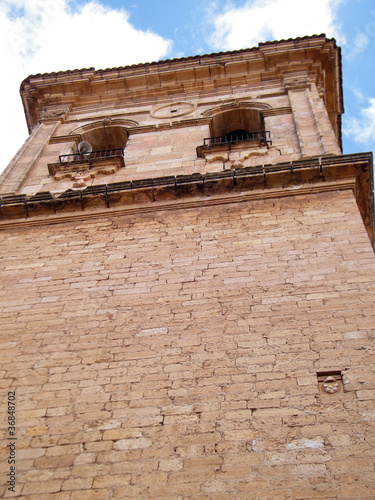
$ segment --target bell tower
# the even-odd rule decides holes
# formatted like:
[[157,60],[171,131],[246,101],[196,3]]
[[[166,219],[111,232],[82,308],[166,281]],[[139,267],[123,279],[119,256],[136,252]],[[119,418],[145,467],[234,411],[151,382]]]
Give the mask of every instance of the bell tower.
[[20,86],[30,136],[0,178],[0,305],[1,345],[0,364],[3,422],[13,413],[3,436],[5,447],[11,442],[15,463],[9,464],[7,454],[0,482],[0,494],[27,499],[163,499],[370,498],[374,490],[374,390],[375,260],[373,250],[373,177],[371,153],[342,155],[341,120],[343,109],[340,49],[323,35],[261,44],[251,49],[100,70],[94,68],[29,76]]

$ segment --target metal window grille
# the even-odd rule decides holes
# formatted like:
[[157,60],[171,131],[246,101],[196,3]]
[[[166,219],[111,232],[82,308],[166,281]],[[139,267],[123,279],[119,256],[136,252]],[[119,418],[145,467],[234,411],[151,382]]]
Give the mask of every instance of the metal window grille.
[[89,153],[77,153],[61,155],[60,154],[59,159],[60,163],[64,163],[76,161],[85,162],[89,162],[89,161],[101,158],[107,158],[114,157],[123,156],[125,150],[121,149],[113,149],[105,150],[93,151]]

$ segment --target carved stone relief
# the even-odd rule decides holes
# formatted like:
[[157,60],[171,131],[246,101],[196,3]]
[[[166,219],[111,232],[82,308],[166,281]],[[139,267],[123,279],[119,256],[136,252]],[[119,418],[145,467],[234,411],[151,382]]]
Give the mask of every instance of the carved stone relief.
[[111,175],[117,172],[122,167],[124,167],[124,160],[122,156],[113,158],[93,160],[90,162],[76,162],[56,163],[48,165],[49,173],[57,182],[65,179],[69,179],[73,181],[73,187],[80,188],[86,186],[88,181],[102,175]]
[[293,78],[285,78],[284,81],[284,86],[286,90],[294,90],[299,89],[310,88],[311,82],[310,84],[310,79],[307,77],[297,77]]
[[229,154],[228,152],[213,152],[215,153],[208,154],[205,156],[206,160],[207,163],[222,162],[224,162],[228,160]]
[[255,150],[250,150],[244,151],[240,153],[240,156],[242,160],[245,160],[255,156],[265,156],[269,154],[269,149],[261,149],[259,148]]
[[56,174],[54,177],[55,180],[70,179],[73,181],[73,187],[78,188],[87,187],[87,182],[95,178],[100,175],[109,175],[113,174],[118,170],[118,166],[112,165],[113,166],[108,166],[94,167],[90,169],[88,168],[74,172],[68,172],[61,174]]
[[326,393],[331,394],[338,392],[339,388],[339,386],[338,382],[334,377],[330,376],[328,377],[327,377],[323,383],[323,389]]
[[39,119],[42,120],[60,120],[65,118],[69,110],[69,108],[57,108],[51,109],[45,109],[39,112]]
[[335,394],[343,392],[343,382],[341,373],[337,372],[332,372],[318,375],[318,382],[320,395],[325,396],[331,396]]
[[179,101],[179,102],[172,103],[154,107],[151,111],[150,115],[154,118],[165,118],[169,119],[178,117],[186,115],[192,113],[196,109],[196,105],[190,102]]

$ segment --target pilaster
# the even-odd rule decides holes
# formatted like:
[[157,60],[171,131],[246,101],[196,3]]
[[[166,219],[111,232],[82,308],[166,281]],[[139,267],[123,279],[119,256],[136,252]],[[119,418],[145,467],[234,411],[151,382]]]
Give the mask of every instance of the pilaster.
[[35,126],[28,139],[20,150],[12,160],[0,178],[1,189],[2,193],[9,193],[18,194],[27,180],[33,169],[37,161],[42,154],[45,147],[61,122],[59,121],[52,121],[40,124]]
[[313,156],[325,153],[324,143],[317,127],[316,121],[311,103],[310,92],[310,80],[307,74],[296,76],[295,74],[292,76],[284,76],[283,80],[285,89],[287,92],[291,108],[300,150],[302,157],[309,156]]

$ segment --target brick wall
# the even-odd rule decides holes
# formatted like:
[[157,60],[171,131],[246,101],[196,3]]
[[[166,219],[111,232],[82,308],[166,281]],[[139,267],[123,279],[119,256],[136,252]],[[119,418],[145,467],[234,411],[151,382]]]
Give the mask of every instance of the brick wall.
[[[86,221],[9,230],[0,232],[1,417],[4,430],[7,391],[16,389],[17,445],[17,497],[39,499],[56,498],[60,500],[120,498],[229,499],[372,498],[374,492],[375,356],[373,351],[375,258],[351,191],[343,191],[155,213],[127,217],[111,216]],[[319,392],[317,374],[341,371],[344,389],[334,394]],[[7,449],[2,450],[0,494],[6,493]]]

